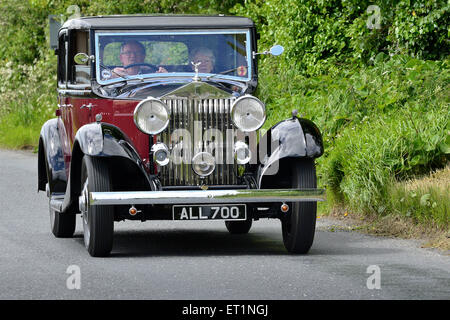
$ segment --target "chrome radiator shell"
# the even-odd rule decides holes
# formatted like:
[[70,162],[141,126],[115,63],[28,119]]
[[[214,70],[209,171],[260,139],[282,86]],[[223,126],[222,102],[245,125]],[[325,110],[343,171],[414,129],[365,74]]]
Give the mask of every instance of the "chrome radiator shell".
[[[171,153],[171,160],[168,165],[157,168],[162,186],[181,186],[210,185],[238,185],[238,166],[234,157],[234,147],[235,137],[233,133],[235,129],[230,116],[230,110],[235,97],[216,99],[195,99],[191,98],[161,99],[169,107],[171,116],[167,129],[158,136],[158,142],[166,143]],[[207,177],[201,179],[192,169],[191,159],[197,153],[203,151],[209,152],[216,157],[216,167],[213,173]],[[174,156],[181,147],[185,151],[181,155],[182,161],[174,161]],[[190,138],[190,143],[183,144],[185,137]]]

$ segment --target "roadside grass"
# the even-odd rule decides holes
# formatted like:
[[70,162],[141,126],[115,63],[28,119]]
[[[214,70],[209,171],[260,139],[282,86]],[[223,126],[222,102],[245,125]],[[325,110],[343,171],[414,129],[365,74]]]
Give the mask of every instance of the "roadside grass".
[[[323,216],[338,220],[340,223],[332,231],[338,230],[351,231],[355,231],[378,236],[393,237],[404,239],[409,239],[420,240],[422,248],[435,248],[441,250],[447,254],[450,253],[450,231],[446,228],[438,226],[433,222],[428,224],[422,223],[418,223],[412,218],[396,214],[388,214],[381,216],[375,213],[361,212],[353,211],[338,205],[334,205],[331,211],[323,214]],[[342,224],[346,225],[343,228]]]
[[39,113],[31,120],[24,123],[21,112],[12,112],[0,118],[0,147],[11,149],[25,149],[37,152],[37,148],[39,139],[39,135],[42,125],[49,117],[49,115],[44,113]]
[[412,179],[402,182],[397,182],[389,187],[389,203],[390,211],[394,214],[410,218],[415,222],[427,225],[434,225],[439,228],[449,229],[450,201],[450,165],[447,165],[444,169],[436,171],[426,176]]
[[336,198],[341,199],[354,209],[364,211],[373,211],[382,215],[389,209],[387,201],[391,192],[390,186],[398,182],[443,166],[448,162],[448,157],[444,150],[447,137],[448,114],[430,108],[426,114],[419,112],[414,112],[415,126],[419,131],[419,135],[411,124],[409,117],[401,114],[396,116],[382,115],[377,119],[343,130],[340,139],[336,141],[335,145],[329,148],[330,155],[322,161],[322,169],[326,185],[336,194]]
[[[400,182],[393,183],[389,189],[388,210],[383,214],[371,211],[360,211],[352,209],[342,202],[335,202],[336,199],[330,199],[326,205],[326,210],[321,211],[321,216],[327,216],[345,223],[344,230],[354,230],[380,236],[392,236],[407,239],[418,239],[422,241],[422,247],[429,248],[436,248],[448,252],[450,248],[449,211],[450,207],[450,164],[444,168],[427,175]],[[338,229],[343,227],[335,227]]]

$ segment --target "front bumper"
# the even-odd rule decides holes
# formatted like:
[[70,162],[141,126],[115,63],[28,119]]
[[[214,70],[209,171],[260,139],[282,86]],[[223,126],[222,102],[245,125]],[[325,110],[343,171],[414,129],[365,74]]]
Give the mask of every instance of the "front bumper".
[[166,204],[219,204],[242,203],[262,203],[285,202],[302,202],[306,201],[310,202],[323,201],[326,199],[326,193],[324,189],[243,189],[241,190],[201,190],[179,191],[149,191],[127,192],[90,192],[88,195],[88,202],[90,206],[99,205],[124,205],[155,204],[161,205]]

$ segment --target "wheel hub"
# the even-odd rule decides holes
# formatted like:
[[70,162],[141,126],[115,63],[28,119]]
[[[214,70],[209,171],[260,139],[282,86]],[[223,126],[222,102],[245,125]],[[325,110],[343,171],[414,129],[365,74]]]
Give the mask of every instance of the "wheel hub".
[[84,215],[86,215],[88,210],[88,182],[87,179],[85,183],[84,184],[82,192],[81,190],[81,194],[79,197],[79,208],[80,212]]

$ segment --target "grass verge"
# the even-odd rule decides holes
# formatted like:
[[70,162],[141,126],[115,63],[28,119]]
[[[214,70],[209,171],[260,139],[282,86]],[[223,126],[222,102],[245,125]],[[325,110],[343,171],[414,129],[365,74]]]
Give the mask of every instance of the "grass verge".
[[15,112],[6,115],[0,119],[0,147],[10,149],[32,150],[36,153],[39,139],[39,134],[43,123],[48,119],[48,115],[40,114],[27,124],[24,124],[20,114]]
[[422,241],[422,247],[435,248],[445,251],[450,251],[449,209],[450,203],[450,195],[448,191],[450,186],[450,166],[425,176],[394,184],[390,187],[389,202],[390,209],[383,215],[370,211],[366,212],[350,210],[342,204],[333,203],[335,199],[331,199],[319,208],[319,216],[328,216],[344,222],[348,225],[347,229],[360,231],[370,234],[384,236],[392,236],[407,239],[418,239]]

